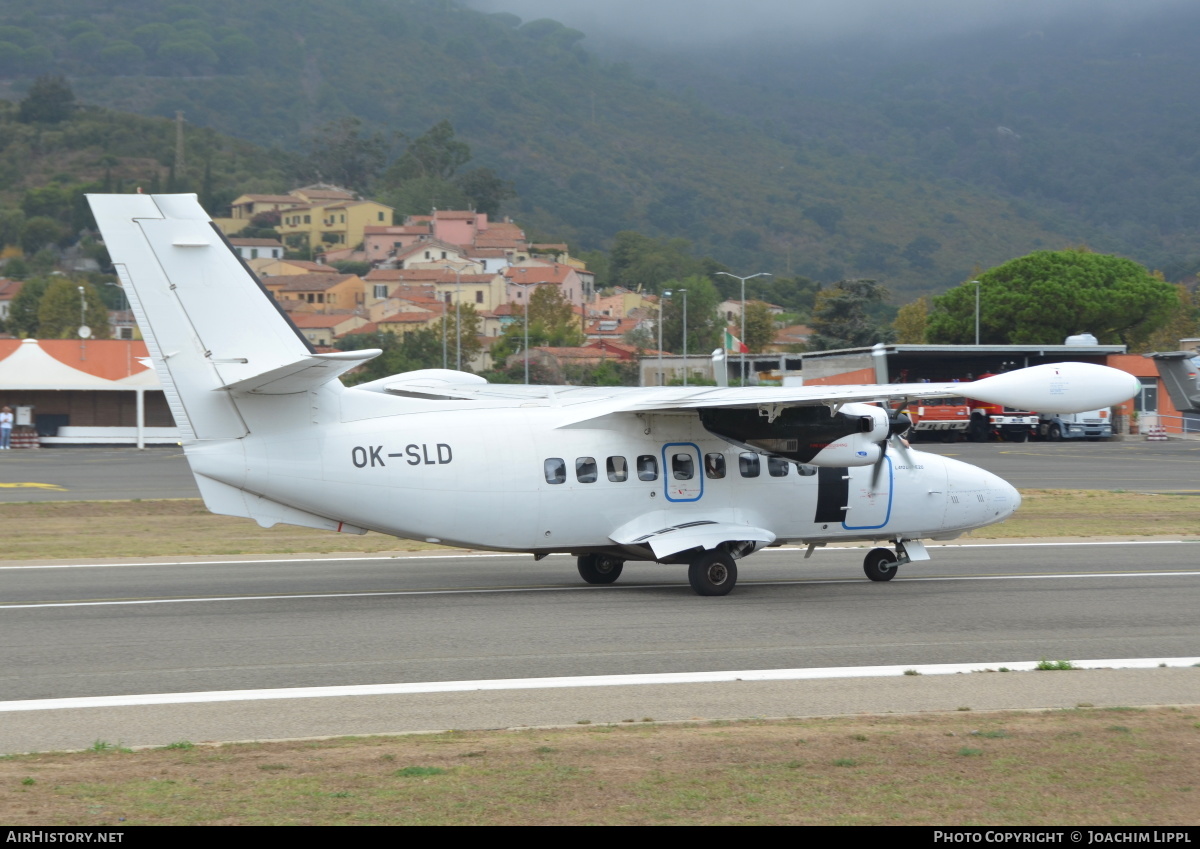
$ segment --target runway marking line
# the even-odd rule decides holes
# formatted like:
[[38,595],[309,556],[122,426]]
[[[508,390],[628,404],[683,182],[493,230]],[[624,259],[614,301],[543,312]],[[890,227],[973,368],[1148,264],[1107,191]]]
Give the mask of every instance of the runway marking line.
[[47,490],[54,491],[69,491],[67,487],[55,484],[32,482],[0,482],[0,488],[26,488]]
[[[665,685],[884,677],[911,675],[911,670],[923,675],[946,675],[977,672],[997,671],[1002,667],[1012,671],[1034,671],[1040,661],[1011,661],[1007,662],[757,670],[640,674],[429,682],[174,693],[45,699],[0,702],[0,713],[53,710],[320,698],[430,694],[439,693],[652,685]],[[1071,660],[1072,667],[1082,669],[1188,667],[1200,664],[1200,657],[1156,658]]]
[[[0,571],[9,570],[106,568],[244,565],[288,564],[343,562],[398,561],[402,562],[424,560],[506,558],[531,557],[527,552],[497,552],[471,553],[460,553],[416,555],[350,555],[290,558],[274,558],[247,560],[207,560],[101,563],[36,564],[0,566]],[[1200,544],[1200,540],[1116,540],[1102,541],[1013,543],[944,543],[926,545],[931,549],[956,548],[1061,547]],[[837,552],[860,552],[872,546],[867,543],[853,545],[819,548],[816,555]],[[756,554],[805,552],[808,547],[800,545],[771,547],[762,550]],[[570,555],[549,555],[553,557],[567,557]]]
[[[229,596],[195,596],[191,597],[104,599],[64,601],[0,602],[0,611],[12,610],[218,602],[339,599],[472,594],[502,594],[532,592],[595,592],[658,589],[680,589],[688,585],[681,583],[630,584],[617,585],[582,585],[560,586],[535,585],[498,587],[430,588],[423,589],[370,591]],[[997,575],[901,577],[891,583],[1018,580],[1093,578],[1175,577],[1179,576],[1200,577],[1200,570],[1157,570],[1142,572],[1090,572],[1043,574],[1036,573]],[[863,584],[863,579],[857,578],[806,579],[766,581],[742,580],[742,585],[760,587],[847,584]]]

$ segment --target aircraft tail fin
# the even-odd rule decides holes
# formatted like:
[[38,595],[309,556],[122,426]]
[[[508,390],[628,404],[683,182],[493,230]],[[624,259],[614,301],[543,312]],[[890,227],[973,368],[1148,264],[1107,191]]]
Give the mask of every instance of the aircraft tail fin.
[[1193,362],[1195,353],[1181,352],[1153,353],[1144,356],[1154,359],[1161,378],[1175,408],[1181,412],[1193,412],[1200,411],[1200,385],[1197,381],[1197,369]]
[[364,352],[349,356],[318,355],[234,250],[193,195],[131,195],[88,195],[88,199],[155,366],[177,425],[188,440],[241,438],[249,431],[233,397],[238,391],[266,394],[302,390],[332,379],[364,358]]

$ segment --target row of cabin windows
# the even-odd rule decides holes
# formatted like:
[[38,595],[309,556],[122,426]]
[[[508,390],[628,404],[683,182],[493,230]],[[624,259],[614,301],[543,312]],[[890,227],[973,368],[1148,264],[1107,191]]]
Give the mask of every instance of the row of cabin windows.
[[[671,456],[671,477],[678,481],[692,480],[697,474],[693,453],[676,453]],[[575,459],[575,480],[580,483],[595,483],[599,477],[599,465],[594,457],[580,457]],[[659,475],[658,458],[654,455],[639,455],[636,460],[637,480],[649,482],[656,481]],[[550,484],[564,484],[567,478],[567,462],[561,458],[549,458],[544,461],[545,480]],[[605,463],[608,481],[623,482],[629,479],[629,467],[624,456],[609,456]],[[759,454],[744,452],[738,456],[738,471],[743,478],[755,478],[761,475],[761,459]],[[710,479],[720,479],[726,477],[726,457],[720,453],[709,453],[704,456],[704,475]],[[792,463],[781,458],[768,455],[766,465],[770,477],[787,477]],[[808,476],[816,474],[816,468],[809,466],[798,466],[799,475]]]

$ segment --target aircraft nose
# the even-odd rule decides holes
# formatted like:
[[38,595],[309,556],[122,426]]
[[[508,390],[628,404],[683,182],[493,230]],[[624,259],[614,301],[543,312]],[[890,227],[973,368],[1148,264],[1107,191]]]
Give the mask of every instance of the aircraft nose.
[[995,521],[1008,517],[1018,509],[1022,500],[1019,491],[1007,481],[1000,477],[991,473],[987,473],[987,488],[989,492],[989,504],[995,512]]

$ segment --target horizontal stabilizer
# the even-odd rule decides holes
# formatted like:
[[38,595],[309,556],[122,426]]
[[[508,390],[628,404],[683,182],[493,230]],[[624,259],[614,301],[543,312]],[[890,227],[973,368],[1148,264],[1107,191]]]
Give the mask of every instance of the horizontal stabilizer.
[[220,388],[240,394],[280,395],[298,393],[317,388],[346,372],[378,356],[383,352],[379,349],[364,350],[319,354],[302,358],[291,363],[225,385]]

